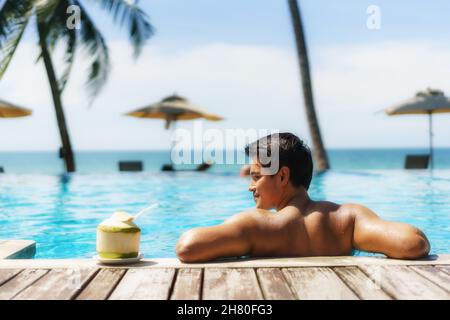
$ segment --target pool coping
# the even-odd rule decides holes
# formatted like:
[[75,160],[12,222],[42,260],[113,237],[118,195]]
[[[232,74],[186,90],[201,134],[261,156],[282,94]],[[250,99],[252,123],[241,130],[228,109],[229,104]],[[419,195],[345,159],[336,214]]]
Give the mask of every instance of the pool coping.
[[36,252],[36,242],[31,240],[0,240],[0,259],[32,259]]
[[9,269],[13,268],[30,269],[67,268],[90,268],[95,267],[110,268],[265,268],[276,267],[280,268],[299,267],[332,267],[347,266],[370,265],[396,265],[400,266],[415,265],[450,265],[450,254],[441,254],[439,255],[431,255],[425,258],[416,260],[407,260],[391,259],[383,257],[356,257],[352,256],[322,257],[270,258],[258,258],[234,259],[221,260],[205,263],[183,263],[176,258],[166,258],[144,259],[137,264],[109,265],[100,264],[95,259],[4,259],[0,260],[0,269]]

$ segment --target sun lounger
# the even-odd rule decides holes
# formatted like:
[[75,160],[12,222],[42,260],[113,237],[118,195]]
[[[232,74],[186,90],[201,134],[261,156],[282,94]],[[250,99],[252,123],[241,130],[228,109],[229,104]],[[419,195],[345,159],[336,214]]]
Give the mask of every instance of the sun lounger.
[[428,155],[407,155],[405,161],[405,169],[427,169],[429,164],[430,156]]
[[212,164],[207,163],[203,163],[199,165],[194,169],[175,169],[172,164],[164,164],[161,169],[163,171],[205,171],[209,169],[212,165]]
[[175,168],[174,170],[173,165],[169,164],[164,164],[161,169],[163,171],[175,171]]
[[138,172],[143,171],[143,165],[142,161],[120,161],[119,164],[119,171],[124,172]]

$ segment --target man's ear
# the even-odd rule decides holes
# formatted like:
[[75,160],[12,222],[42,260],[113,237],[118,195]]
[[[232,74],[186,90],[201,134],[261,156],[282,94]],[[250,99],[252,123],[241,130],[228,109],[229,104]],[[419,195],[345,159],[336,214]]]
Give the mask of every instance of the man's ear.
[[280,177],[280,181],[282,186],[287,186],[289,182],[290,178],[290,170],[287,166],[283,166],[279,171]]

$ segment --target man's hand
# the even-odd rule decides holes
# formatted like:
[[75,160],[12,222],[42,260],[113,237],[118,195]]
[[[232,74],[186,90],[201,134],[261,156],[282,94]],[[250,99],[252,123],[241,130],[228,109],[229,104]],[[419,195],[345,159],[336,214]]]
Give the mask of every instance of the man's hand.
[[428,239],[422,231],[408,224],[402,223],[384,221],[369,209],[363,206],[355,204],[346,204],[345,206],[350,210],[354,219],[353,247],[359,250],[382,253],[391,258],[406,259],[415,259],[428,255],[430,249],[430,245]]

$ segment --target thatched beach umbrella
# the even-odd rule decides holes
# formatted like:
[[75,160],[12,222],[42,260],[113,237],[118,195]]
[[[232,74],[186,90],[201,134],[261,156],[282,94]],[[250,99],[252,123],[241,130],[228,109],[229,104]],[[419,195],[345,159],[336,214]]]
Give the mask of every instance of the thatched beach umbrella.
[[5,101],[1,100],[0,101],[0,118],[12,118],[23,117],[28,116],[32,114],[32,111],[28,109],[17,106]]
[[185,98],[177,95],[172,95],[158,102],[137,110],[128,113],[125,115],[141,118],[162,119],[166,120],[165,127],[167,130],[171,125],[177,121],[184,120],[204,119],[212,121],[218,121],[223,120],[223,118],[206,112],[202,110],[199,107],[192,104]]
[[[192,104],[185,98],[177,95],[173,95],[163,99],[161,101],[128,113],[125,115],[140,118],[157,119],[161,119],[165,120],[165,128],[174,130],[176,121],[192,120],[199,119],[205,119],[211,121],[219,121],[224,119],[218,115],[211,114]],[[201,171],[206,170],[211,164],[202,164],[196,170]],[[168,165],[164,165],[163,170],[171,171],[173,168],[172,164]]]
[[429,88],[425,91],[417,93],[415,97],[409,100],[403,102],[393,107],[388,108],[384,111],[390,116],[395,115],[420,114],[424,114],[429,116],[429,144],[431,167],[433,166],[433,144],[432,135],[433,137],[432,128],[432,115],[439,113],[450,113],[450,98],[446,97],[442,91],[438,90],[433,90]]
[[[17,106],[5,101],[1,100],[0,101],[0,118],[12,118],[23,117],[28,116],[32,114],[32,111],[28,109]],[[0,167],[0,173],[4,173],[4,171],[3,167]]]

